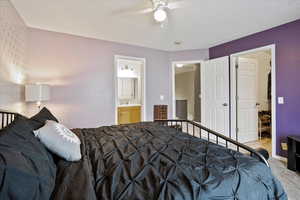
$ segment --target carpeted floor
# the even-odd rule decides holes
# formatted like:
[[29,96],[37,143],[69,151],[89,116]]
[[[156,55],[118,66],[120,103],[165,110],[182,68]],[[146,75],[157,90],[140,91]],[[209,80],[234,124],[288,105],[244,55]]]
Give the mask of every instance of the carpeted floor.
[[269,155],[272,155],[272,143],[271,138],[265,137],[264,137],[259,140],[254,141],[245,143],[246,145],[251,147],[255,149],[259,148],[263,148],[267,150],[269,153]]
[[279,179],[283,186],[288,196],[288,199],[291,200],[299,200],[300,198],[300,174],[287,169],[286,164],[285,162],[272,158],[271,158],[268,160],[272,170],[273,174]]

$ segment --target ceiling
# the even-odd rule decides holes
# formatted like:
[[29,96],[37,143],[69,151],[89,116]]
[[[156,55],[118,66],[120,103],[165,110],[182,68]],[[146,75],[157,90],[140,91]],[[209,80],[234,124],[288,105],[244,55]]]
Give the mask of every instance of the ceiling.
[[[138,15],[122,14],[118,11],[149,5],[149,0],[50,0],[11,0],[14,5],[28,26],[47,30],[118,42],[141,46],[170,51],[207,48],[276,26],[295,20],[300,18],[300,0],[201,0],[185,0],[185,7],[171,11],[168,24],[161,28],[160,25],[154,23],[151,14]],[[181,41],[182,45],[175,45],[174,41]]]

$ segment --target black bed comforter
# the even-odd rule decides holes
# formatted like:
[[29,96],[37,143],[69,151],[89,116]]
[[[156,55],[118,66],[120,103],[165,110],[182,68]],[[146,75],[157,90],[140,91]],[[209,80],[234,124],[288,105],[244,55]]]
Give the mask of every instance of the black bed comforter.
[[109,200],[125,199],[130,200],[204,200],[208,199],[221,200],[233,199],[266,200],[288,199],[281,185],[266,165],[255,159],[237,152],[179,132],[171,128],[159,126],[153,123],[143,123],[134,125],[103,127],[92,129],[77,129],[73,131],[81,138],[83,159],[79,162],[72,163],[60,161],[57,166],[58,170],[55,189],[52,195],[52,199],[58,200],[75,199],[92,200],[96,199]]

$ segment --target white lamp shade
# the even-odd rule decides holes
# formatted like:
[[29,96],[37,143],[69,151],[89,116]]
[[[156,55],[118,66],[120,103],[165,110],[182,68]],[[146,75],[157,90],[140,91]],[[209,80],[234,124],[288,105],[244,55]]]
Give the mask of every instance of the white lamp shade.
[[25,100],[28,102],[37,102],[46,101],[50,99],[50,87],[49,85],[39,84],[30,84],[25,86]]

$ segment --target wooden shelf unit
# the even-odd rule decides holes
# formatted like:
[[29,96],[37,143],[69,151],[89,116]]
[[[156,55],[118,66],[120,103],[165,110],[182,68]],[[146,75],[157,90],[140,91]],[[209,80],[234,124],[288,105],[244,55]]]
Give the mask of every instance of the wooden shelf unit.
[[288,136],[287,140],[288,150],[288,169],[293,170],[291,171],[296,171],[300,172],[300,137],[292,136]]
[[154,120],[167,120],[168,118],[168,105],[154,105]]

